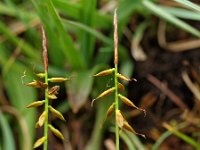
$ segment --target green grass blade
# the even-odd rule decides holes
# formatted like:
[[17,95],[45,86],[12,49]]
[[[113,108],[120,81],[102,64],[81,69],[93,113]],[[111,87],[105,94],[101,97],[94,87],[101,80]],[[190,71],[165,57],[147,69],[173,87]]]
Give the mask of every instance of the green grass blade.
[[[32,0],[33,3],[39,14],[41,19],[47,28],[47,35],[50,31],[53,32],[53,33],[50,34],[52,35],[54,34],[54,40],[58,38],[56,46],[60,46],[63,52],[63,53],[67,60],[74,69],[82,69],[86,67],[86,64],[80,51],[77,50],[74,46],[74,44],[71,38],[67,32],[68,31],[65,31],[64,27],[61,21],[60,17],[55,9],[55,8],[51,0],[39,1],[35,2],[37,1]],[[52,31],[53,27],[54,28],[54,32]],[[49,12],[48,14],[45,12]]]
[[188,10],[187,9],[177,8],[163,6],[159,6],[160,8],[169,13],[173,15],[174,16],[185,19],[191,20],[200,21],[200,13]]
[[[82,5],[79,17],[80,22],[81,22],[87,26],[92,29],[94,26],[94,20],[96,9],[96,5],[97,1],[95,0],[90,0],[88,3],[88,0],[82,0],[81,3]],[[80,32],[79,30],[79,36],[80,48],[83,53],[84,57],[86,58],[88,66],[89,65],[91,65],[91,63],[93,55],[95,43],[95,39],[92,35],[87,33],[87,32],[81,30]]]
[[8,27],[0,21],[0,32],[4,34],[5,36],[6,37],[17,46],[20,45],[21,41],[23,41],[23,44],[21,48],[23,53],[27,55],[29,57],[35,60],[38,60],[38,51],[36,50],[30,45],[26,42],[19,38],[17,36],[10,32]]
[[1,131],[0,133],[2,133],[1,137],[2,139],[2,144],[1,142],[2,146],[1,144],[3,150],[14,150],[16,149],[15,146],[14,138],[12,134],[12,132],[10,128],[9,124],[4,116],[0,110],[0,131]]
[[120,137],[126,144],[129,150],[136,150],[136,146],[135,148],[134,144],[129,137],[125,132],[120,132]]
[[200,37],[200,32],[196,29],[184,22],[177,18],[165,11],[161,9],[161,8],[150,1],[146,0],[144,0],[143,3],[143,5],[153,13],[158,16],[169,22],[173,24],[194,35],[195,36]]
[[[80,19],[80,17],[81,5],[77,3],[74,3],[70,1],[56,0],[51,1],[53,2],[55,6],[61,14],[65,16],[74,20],[79,21]],[[93,15],[95,16],[94,18],[94,22],[93,22],[95,27],[101,28],[104,29],[109,29],[112,25],[112,17],[108,15],[102,14],[98,11],[96,10]]]
[[171,132],[167,131],[166,132],[162,134],[159,138],[159,140],[158,138],[152,148],[152,150],[158,150],[160,145],[161,145],[164,140],[172,134]]
[[190,8],[196,11],[200,12],[200,6],[197,5],[188,0],[173,0],[175,1]]

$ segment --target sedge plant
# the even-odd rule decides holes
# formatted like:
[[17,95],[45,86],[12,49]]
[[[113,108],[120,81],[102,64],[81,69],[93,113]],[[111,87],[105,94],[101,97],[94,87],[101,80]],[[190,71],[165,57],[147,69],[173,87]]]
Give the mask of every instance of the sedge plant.
[[26,106],[28,108],[43,106],[44,106],[44,110],[39,117],[39,118],[35,125],[36,128],[43,127],[44,127],[44,135],[35,142],[33,147],[36,148],[42,145],[43,143],[43,150],[47,150],[48,148],[48,134],[49,130],[52,131],[53,134],[62,140],[64,140],[64,137],[62,133],[57,129],[50,124],[49,118],[49,114],[50,112],[57,118],[63,121],[65,121],[65,119],[61,113],[50,105],[49,102],[49,100],[53,100],[57,99],[56,93],[57,95],[60,88],[58,85],[56,85],[50,88],[49,86],[49,82],[53,82],[54,83],[59,82],[63,82],[67,80],[68,80],[68,78],[58,77],[53,77],[49,78],[48,75],[48,62],[47,43],[46,36],[43,27],[42,28],[42,42],[43,52],[44,72],[42,73],[36,73],[36,76],[43,79],[45,81],[44,82],[37,80],[33,80],[32,82],[24,84],[27,86],[29,86],[35,88],[39,88],[44,90],[44,94],[45,98],[44,100],[40,100],[32,103]]
[[106,113],[106,119],[111,116],[111,115],[114,111],[115,117],[115,132],[116,150],[118,150],[120,149],[119,138],[119,129],[125,129],[135,134],[141,135],[142,137],[146,137],[142,134],[140,134],[135,131],[128,122],[125,117],[125,116],[119,108],[119,100],[120,100],[125,104],[133,108],[135,108],[144,112],[145,116],[146,115],[146,111],[142,109],[137,107],[133,102],[126,97],[121,94],[120,95],[120,91],[125,89],[123,84],[119,82],[119,80],[123,80],[129,82],[137,79],[131,79],[123,75],[118,72],[118,48],[118,32],[117,13],[117,9],[115,9],[114,16],[113,25],[114,23],[114,68],[104,70],[94,75],[96,77],[102,76],[106,76],[112,74],[114,79],[114,87],[112,87],[108,89],[95,98],[92,102],[92,107],[94,102],[94,101],[101,98],[109,95],[113,93],[114,93],[114,102],[111,104]]

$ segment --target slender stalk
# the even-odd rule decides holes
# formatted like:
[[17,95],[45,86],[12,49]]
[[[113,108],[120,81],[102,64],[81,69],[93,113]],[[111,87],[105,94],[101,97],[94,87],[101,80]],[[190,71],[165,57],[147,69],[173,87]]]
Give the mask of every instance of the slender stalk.
[[[47,44],[46,37],[43,27],[42,28],[42,37],[43,41],[42,39],[43,53],[44,68],[45,74],[45,83],[48,85],[48,62],[47,48]],[[47,87],[45,90],[45,107],[46,117],[44,127],[44,131],[45,141],[43,146],[43,150],[47,150],[48,148],[48,108],[49,104],[48,95],[48,86]]]
[[[118,99],[118,79],[117,75],[118,71],[118,34],[117,29],[118,31],[117,27],[118,29],[117,24],[117,9],[115,9],[114,16],[114,60],[115,70],[114,74],[115,94],[115,118],[117,121],[117,117],[116,113],[119,108]],[[119,128],[116,122],[115,126],[115,130],[116,142],[116,150],[119,150]]]
[[[49,104],[48,95],[48,86],[45,90],[45,106],[46,118],[44,126],[44,135],[46,140],[45,141],[43,146],[43,150],[47,150],[48,148],[48,108]],[[48,84],[48,72],[45,72],[45,83]]]
[[[115,69],[114,76],[115,80],[114,78],[115,86],[115,120],[117,116],[116,115],[117,110],[119,109],[118,98],[118,80],[117,76],[118,70],[118,66],[119,65],[115,64]],[[116,122],[115,126],[115,130],[116,142],[116,150],[119,150],[119,128]]]

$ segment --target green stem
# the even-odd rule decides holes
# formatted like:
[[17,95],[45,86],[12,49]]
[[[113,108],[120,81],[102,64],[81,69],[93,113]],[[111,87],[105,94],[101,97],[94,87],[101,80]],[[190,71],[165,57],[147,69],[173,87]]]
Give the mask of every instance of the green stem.
[[[45,89],[45,106],[46,118],[44,126],[44,135],[46,139],[43,146],[43,150],[47,150],[48,148],[48,108],[49,104],[48,95],[48,87]],[[45,83],[48,85],[48,73],[46,70],[45,75]]]
[[[115,121],[116,119],[116,113],[119,108],[118,99],[118,80],[117,76],[118,70],[118,64],[115,64],[114,80],[115,84]],[[116,143],[116,150],[119,150],[119,128],[116,122],[115,124],[115,129]]]

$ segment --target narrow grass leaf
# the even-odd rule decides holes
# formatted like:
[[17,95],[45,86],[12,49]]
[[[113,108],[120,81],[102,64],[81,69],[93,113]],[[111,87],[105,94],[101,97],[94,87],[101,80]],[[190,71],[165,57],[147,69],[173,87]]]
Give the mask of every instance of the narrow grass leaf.
[[195,36],[200,37],[200,32],[196,29],[186,23],[175,17],[169,13],[165,11],[158,6],[151,2],[152,1],[145,0],[141,3],[143,3],[143,5],[153,13],[158,16],[169,22],[173,24],[194,35]]
[[200,144],[192,138],[182,133],[173,127],[166,123],[164,123],[163,126],[169,131],[181,139],[194,147],[194,148],[199,149],[200,149]]
[[200,6],[188,0],[173,0],[175,1],[190,8],[196,11],[200,12]]
[[12,135],[12,131],[10,127],[8,122],[2,112],[0,110],[0,131],[2,140],[0,144],[1,144],[3,150],[16,150],[14,139],[14,136]]

